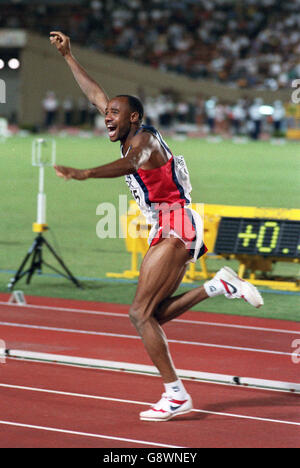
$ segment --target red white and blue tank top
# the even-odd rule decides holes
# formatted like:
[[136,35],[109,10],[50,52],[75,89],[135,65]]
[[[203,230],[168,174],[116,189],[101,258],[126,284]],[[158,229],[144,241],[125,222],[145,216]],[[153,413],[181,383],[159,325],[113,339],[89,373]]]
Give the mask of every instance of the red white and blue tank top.
[[[125,176],[126,182],[141,211],[149,224],[153,224],[157,219],[158,212],[162,204],[173,205],[179,205],[183,207],[191,203],[191,198],[190,193],[192,189],[188,170],[183,156],[174,156],[158,130],[151,126],[142,125],[138,131],[145,130],[155,136],[166,153],[168,160],[163,166],[149,170],[139,169],[135,173]],[[121,156],[125,158],[132,147],[129,147],[127,153],[123,155],[121,146]]]

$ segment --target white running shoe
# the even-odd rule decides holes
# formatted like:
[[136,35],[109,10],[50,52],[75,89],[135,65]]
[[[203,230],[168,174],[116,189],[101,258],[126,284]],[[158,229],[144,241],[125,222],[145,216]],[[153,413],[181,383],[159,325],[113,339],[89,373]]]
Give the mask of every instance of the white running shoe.
[[163,392],[161,400],[154,405],[148,410],[144,411],[140,413],[140,419],[146,421],[167,421],[176,416],[188,413],[193,410],[193,405],[191,397],[188,393],[184,400],[177,400]]
[[212,279],[204,283],[205,290],[210,297],[217,296],[223,294],[230,299],[238,298],[242,298],[254,307],[258,308],[262,306],[264,303],[263,299],[256,287],[250,283],[238,277],[237,273],[230,268],[226,266],[221,268]]

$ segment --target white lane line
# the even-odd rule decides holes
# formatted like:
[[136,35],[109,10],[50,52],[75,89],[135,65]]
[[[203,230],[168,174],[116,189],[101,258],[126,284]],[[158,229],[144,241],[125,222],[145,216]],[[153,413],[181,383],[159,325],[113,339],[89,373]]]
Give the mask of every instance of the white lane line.
[[83,432],[65,429],[28,424],[16,422],[0,420],[0,424],[31,429],[41,430],[66,434],[79,436],[84,437],[88,437],[102,439],[119,441],[124,442],[128,442],[136,444],[159,447],[168,448],[187,448],[180,446],[168,445],[155,442],[150,442],[142,440],[133,439],[118,437],[107,435]]
[[233,417],[237,418],[253,420],[258,421],[268,422],[275,423],[291,425],[300,426],[300,422],[286,421],[267,418],[255,417],[246,415],[234,414],[230,413],[218,412],[204,410],[198,409],[194,409],[193,411],[206,414],[211,414],[221,416]]
[[[78,313],[92,315],[98,315],[124,318],[128,319],[128,314],[124,313],[111,312],[103,311],[95,311],[86,309],[66,308],[62,307],[48,306],[28,304],[22,305],[10,304],[6,302],[0,301],[0,305],[6,305],[4,306],[23,308],[48,310],[55,311],[59,311],[73,313]],[[283,329],[262,327],[233,324],[213,322],[192,320],[184,319],[175,319],[171,322],[185,323],[189,324],[202,325],[241,329],[259,331],[289,334],[299,334],[300,336],[300,331],[296,330],[287,330]]]
[[242,325],[232,324],[223,323],[211,322],[201,321],[177,319],[173,320],[175,321],[183,323],[188,323],[198,325],[203,325],[219,327],[230,328],[241,329],[257,331],[268,332],[280,333],[287,334],[299,334],[300,336],[300,331],[296,331],[290,330],[260,327]]
[[[152,403],[132,400],[112,398],[113,397],[106,397],[94,395],[84,394],[54,390],[32,387],[14,385],[10,384],[6,384],[0,383],[0,387],[3,387],[21,390],[25,390],[35,392],[39,392],[67,396],[83,398],[92,399],[111,401],[129,404],[148,406],[152,405]],[[212,411],[200,409],[192,409],[193,412],[222,416],[259,421],[281,424],[300,426],[300,422],[288,421],[245,415],[238,414],[234,413],[228,413]],[[105,438],[107,436],[100,436]],[[117,438],[116,440],[121,440]]]
[[122,403],[134,404],[139,405],[152,405],[152,403],[143,402],[132,400],[122,399],[110,397],[106,397],[95,395],[76,393],[69,392],[63,391],[40,388],[24,386],[9,384],[0,383],[0,387],[15,389],[21,390],[25,390],[37,392],[54,394],[68,396],[84,398],[100,400],[104,400]]
[[[20,328],[43,330],[50,331],[68,333],[81,334],[99,336],[103,336],[121,338],[140,340],[140,337],[135,335],[120,334],[114,333],[85,330],[64,328],[52,327],[36,325],[32,325],[10,322],[0,322],[0,326],[4,326]],[[255,348],[242,347],[227,345],[222,345],[210,343],[198,342],[172,339],[168,339],[168,342],[171,343],[184,344],[196,346],[209,347],[234,350],[252,352],[256,352],[268,354],[283,355],[291,356],[295,353]]]

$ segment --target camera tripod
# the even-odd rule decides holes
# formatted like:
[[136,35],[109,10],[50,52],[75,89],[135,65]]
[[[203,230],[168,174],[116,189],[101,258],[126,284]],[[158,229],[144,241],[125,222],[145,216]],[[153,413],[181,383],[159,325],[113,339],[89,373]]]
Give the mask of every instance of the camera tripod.
[[[27,275],[26,283],[29,284],[33,275],[37,271],[40,275],[42,271],[42,266],[44,265],[53,270],[62,276],[68,279],[73,282],[76,286],[80,288],[82,287],[78,281],[73,275],[67,267],[63,261],[57,254],[53,248],[49,243],[43,236],[42,232],[40,232],[35,239],[33,243],[21,264],[14,277],[10,281],[8,285],[8,289],[12,290],[16,283],[22,278]],[[45,246],[58,262],[64,271],[64,274],[56,268],[50,265],[44,261],[43,256],[43,246]],[[26,265],[31,257],[31,262],[29,268],[25,270]]]
[[[33,232],[39,233],[38,234],[15,275],[8,284],[8,289],[11,290],[20,279],[27,275],[27,284],[29,284],[32,277],[36,270],[40,275],[42,271],[42,265],[46,265],[57,273],[73,282],[77,287],[82,288],[78,280],[74,277],[61,258],[57,254],[53,248],[43,236],[43,232],[49,229],[46,223],[46,195],[44,191],[44,167],[55,165],[56,151],[56,144],[54,140],[48,140],[44,138],[38,138],[33,141],[32,148],[32,165],[39,167],[39,190],[37,200],[37,221],[33,225]],[[58,262],[64,271],[64,274],[43,260],[43,246],[45,246]],[[31,263],[29,268],[25,271],[26,263],[31,259]]]

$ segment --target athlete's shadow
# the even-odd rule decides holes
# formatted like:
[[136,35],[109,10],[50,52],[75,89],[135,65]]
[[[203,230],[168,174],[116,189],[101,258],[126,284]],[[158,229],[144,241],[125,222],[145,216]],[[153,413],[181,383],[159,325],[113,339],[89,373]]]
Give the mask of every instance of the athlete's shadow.
[[[296,410],[299,415],[300,400],[300,396],[296,394],[290,393],[278,395],[274,393],[274,395],[266,396],[260,396],[244,399],[233,399],[207,405],[203,406],[195,404],[195,409],[199,408],[199,411],[195,411],[189,414],[191,420],[192,419],[203,420],[211,416],[211,413],[229,413],[233,411],[237,414],[245,408],[259,408],[263,407],[268,408],[274,408],[275,410],[273,415],[268,412],[266,418],[275,419],[281,419],[281,414],[284,415],[284,420],[294,420]],[[258,410],[256,417],[263,417],[265,416],[260,414]],[[253,414],[249,415],[253,417]]]

